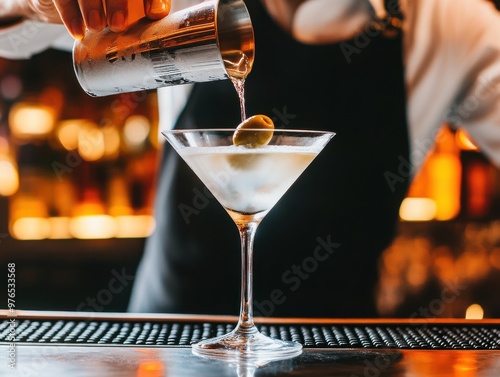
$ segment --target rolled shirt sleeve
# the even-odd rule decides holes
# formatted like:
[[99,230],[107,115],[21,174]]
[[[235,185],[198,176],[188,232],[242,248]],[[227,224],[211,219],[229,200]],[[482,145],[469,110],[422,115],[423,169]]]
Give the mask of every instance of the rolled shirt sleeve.
[[[500,13],[492,8],[489,4],[483,3],[476,6],[473,18],[471,15],[470,3],[458,10],[459,16],[467,22],[461,24],[453,23],[452,31],[457,34],[463,29],[468,30],[468,38],[463,38],[463,55],[457,57],[460,66],[464,73],[459,93],[452,103],[449,115],[449,121],[457,126],[465,128],[467,132],[478,146],[490,159],[496,165],[500,168]],[[472,27],[467,27],[470,21]]]
[[[459,127],[464,127],[481,149],[496,165],[500,166],[500,15],[490,0],[398,0],[405,16],[403,26],[405,77],[407,92],[407,111],[410,137],[412,166],[414,172],[420,167],[434,143],[442,125],[447,122]],[[384,0],[339,1],[336,7],[326,6],[327,0],[316,0],[302,3],[295,18],[295,34],[304,36],[304,41],[322,41],[330,43],[343,34],[341,30],[349,30],[349,22],[339,25],[342,20],[352,17],[363,17],[364,4],[370,4],[372,10],[382,19],[385,14]]]

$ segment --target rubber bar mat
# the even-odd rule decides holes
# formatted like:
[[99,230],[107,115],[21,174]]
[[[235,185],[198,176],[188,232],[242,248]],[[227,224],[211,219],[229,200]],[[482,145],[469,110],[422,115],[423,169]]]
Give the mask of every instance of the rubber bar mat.
[[[444,324],[374,325],[316,325],[312,324],[280,325],[258,325],[261,332],[272,337],[284,340],[293,340],[300,343],[306,348],[367,348],[424,349],[468,349],[487,350],[500,349],[500,326],[488,325],[448,325]],[[163,322],[99,320],[95,321],[75,320],[41,320],[15,319],[15,333],[12,329],[11,323],[8,319],[0,322],[0,343],[11,343],[12,335],[15,335],[15,342],[19,344],[55,344],[100,345],[155,346],[186,346],[203,339],[225,334],[233,329],[234,324],[224,323],[190,322]]]

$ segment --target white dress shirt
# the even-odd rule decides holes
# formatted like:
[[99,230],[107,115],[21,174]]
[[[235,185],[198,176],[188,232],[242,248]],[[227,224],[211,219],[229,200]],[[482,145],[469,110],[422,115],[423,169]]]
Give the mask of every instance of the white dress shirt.
[[[403,23],[405,76],[407,91],[407,109],[411,148],[411,157],[414,168],[418,168],[434,143],[436,135],[443,123],[449,122],[465,128],[476,144],[496,165],[500,167],[500,15],[491,3],[485,0],[400,0],[405,19]],[[0,31],[0,56],[8,58],[26,58],[51,46],[70,49],[72,42],[63,26],[26,22],[17,26]],[[160,130],[171,127],[182,108],[190,91],[190,86],[183,85],[159,89],[160,111]],[[364,31],[346,46],[351,53],[363,53],[363,48],[373,35],[371,31]],[[385,12],[382,0],[369,0],[376,14],[381,17]],[[328,20],[328,10],[332,8],[322,6],[320,20]],[[332,22],[321,28],[335,34],[335,26]],[[178,7],[185,6],[180,0],[171,2]],[[188,5],[197,1],[191,0]]]

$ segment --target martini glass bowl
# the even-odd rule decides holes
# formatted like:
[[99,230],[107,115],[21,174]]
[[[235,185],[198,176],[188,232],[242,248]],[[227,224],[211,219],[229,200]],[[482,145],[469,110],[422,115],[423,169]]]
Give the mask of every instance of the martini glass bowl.
[[233,145],[234,129],[193,129],[191,130],[173,130],[161,132],[174,149],[212,193],[236,224],[241,238],[241,302],[239,319],[234,329],[225,335],[200,341],[192,345],[193,354],[221,359],[233,360],[269,361],[290,358],[302,353],[302,345],[296,342],[279,340],[263,335],[254,324],[252,291],[253,285],[253,276],[252,267],[254,238],[257,227],[265,216],[327,144],[335,134],[331,132],[302,130],[287,130],[277,129],[273,131],[258,129],[244,131],[257,135],[257,140],[264,140],[272,133],[272,138],[267,144],[259,146]]

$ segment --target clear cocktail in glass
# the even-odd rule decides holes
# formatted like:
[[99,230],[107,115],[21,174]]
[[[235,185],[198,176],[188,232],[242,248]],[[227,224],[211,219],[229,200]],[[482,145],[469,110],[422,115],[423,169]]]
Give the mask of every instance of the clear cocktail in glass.
[[[254,236],[259,223],[321,151],[335,134],[331,132],[298,130],[274,130],[270,142],[265,145],[254,147],[233,144],[234,129],[165,130],[163,134],[176,151],[217,199],[234,221],[240,233],[242,258],[241,263],[241,303],[239,321],[230,333],[214,338],[204,340],[192,345],[195,354],[227,359],[274,360],[287,358],[299,355],[302,351],[302,345],[296,342],[271,338],[260,333],[254,323],[253,312],[252,281],[253,277],[252,266]],[[269,130],[256,129],[247,131],[258,133],[265,132],[269,134]]]

